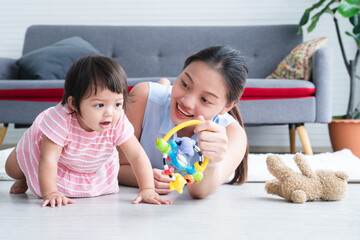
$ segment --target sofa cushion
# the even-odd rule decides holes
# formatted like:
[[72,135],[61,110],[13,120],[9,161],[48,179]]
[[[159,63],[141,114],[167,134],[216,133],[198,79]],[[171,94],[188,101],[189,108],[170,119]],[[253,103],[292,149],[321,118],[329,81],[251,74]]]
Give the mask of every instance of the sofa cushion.
[[240,100],[258,100],[281,99],[285,99],[302,98],[313,97],[315,93],[315,86],[313,82],[303,80],[295,79],[247,79],[246,86],[244,92]]
[[327,37],[321,37],[323,38],[314,39],[303,43],[295,47],[278,65],[274,72],[266,78],[271,79],[277,78],[282,79],[300,79],[309,80],[311,75],[311,71],[312,67],[311,62],[311,58],[315,51],[325,45],[327,41]]
[[17,79],[18,77],[18,66],[15,64],[16,60],[17,59],[6,58],[0,58],[0,79]]
[[298,98],[284,99],[271,99],[264,101],[265,100],[242,101],[239,102],[239,108],[244,122],[246,126],[257,125],[267,125],[295,123],[313,123],[316,119],[315,108],[316,110],[316,100],[314,96],[311,97]]
[[65,79],[68,70],[74,61],[78,58],[85,55],[93,53],[98,53],[100,52],[96,49],[89,43],[80,37],[69,37],[71,38],[64,39],[48,46],[35,50],[24,55],[15,63],[19,66],[19,79]]

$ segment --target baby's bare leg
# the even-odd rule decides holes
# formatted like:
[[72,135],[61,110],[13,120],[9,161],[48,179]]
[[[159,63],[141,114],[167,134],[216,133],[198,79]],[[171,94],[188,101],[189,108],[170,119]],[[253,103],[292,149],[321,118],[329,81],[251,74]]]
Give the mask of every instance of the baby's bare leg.
[[13,185],[12,185],[10,189],[10,193],[18,194],[19,193],[24,193],[27,191],[28,187],[25,176],[21,170],[21,169],[18,163],[16,153],[16,149],[14,149],[10,154],[7,159],[5,166],[6,173],[11,177],[15,179],[15,181]]

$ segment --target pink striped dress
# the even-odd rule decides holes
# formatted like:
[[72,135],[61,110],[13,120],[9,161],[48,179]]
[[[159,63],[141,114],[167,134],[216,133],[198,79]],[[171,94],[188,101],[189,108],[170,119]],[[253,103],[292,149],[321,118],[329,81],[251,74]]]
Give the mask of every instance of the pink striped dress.
[[43,112],[37,117],[32,125],[24,134],[20,140],[16,148],[18,162],[23,172],[26,177],[29,188],[37,197],[41,197],[41,193],[38,178],[38,169],[40,154],[40,149],[42,138],[44,134],[50,139],[63,148],[61,155],[58,162],[57,185],[59,192],[68,197],[92,197],[107,194],[117,193],[118,189],[118,181],[119,159],[116,146],[120,145],[126,141],[133,135],[134,131],[133,127],[123,112],[117,124],[108,130],[102,133],[98,132],[87,132],[81,128],[74,114],[70,115],[71,109],[66,105],[64,106],[59,103],[54,107],[48,109]]

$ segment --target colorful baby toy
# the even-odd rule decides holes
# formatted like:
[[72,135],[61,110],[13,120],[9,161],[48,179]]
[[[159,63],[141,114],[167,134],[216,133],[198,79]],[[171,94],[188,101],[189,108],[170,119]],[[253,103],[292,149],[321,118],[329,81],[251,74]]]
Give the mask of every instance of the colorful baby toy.
[[[175,133],[185,127],[198,124],[202,121],[199,120],[191,120],[180,124],[171,130],[161,139],[157,139],[156,143],[156,147],[162,152],[163,156],[164,173],[169,176],[172,180],[169,185],[170,190],[177,190],[181,194],[183,191],[183,187],[187,184],[192,184],[195,180],[197,183],[201,181],[203,177],[203,173],[208,163],[209,159],[204,157],[200,149],[196,144],[196,143],[193,139],[186,137],[179,138],[170,141],[170,143],[167,142],[170,137]],[[167,159],[171,162],[174,167],[181,170],[186,173],[185,177],[178,173],[174,173],[174,168],[167,165]],[[190,160],[194,153],[195,150],[199,156],[199,161],[194,164],[190,164]]]

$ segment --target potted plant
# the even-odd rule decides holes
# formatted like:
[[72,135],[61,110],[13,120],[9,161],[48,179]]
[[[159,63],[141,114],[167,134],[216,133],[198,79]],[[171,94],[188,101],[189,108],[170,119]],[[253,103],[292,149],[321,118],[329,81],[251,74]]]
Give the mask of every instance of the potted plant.
[[[346,148],[351,149],[354,154],[360,157],[360,103],[355,101],[359,101],[360,90],[356,87],[359,83],[360,78],[356,73],[356,69],[358,66],[360,51],[360,0],[320,0],[305,11],[298,25],[298,35],[301,31],[303,26],[308,23],[309,19],[312,21],[307,28],[307,32],[313,31],[316,27],[318,21],[324,13],[332,15],[344,63],[349,76],[350,84],[350,92],[346,114],[342,116],[335,116],[329,126],[329,132],[333,150],[336,151]],[[354,58],[349,60],[348,59],[345,52],[338,22],[337,16],[341,17],[348,18],[352,26],[352,32],[345,31],[346,34],[355,40],[357,48]],[[310,16],[315,10],[319,10],[311,18]]]

